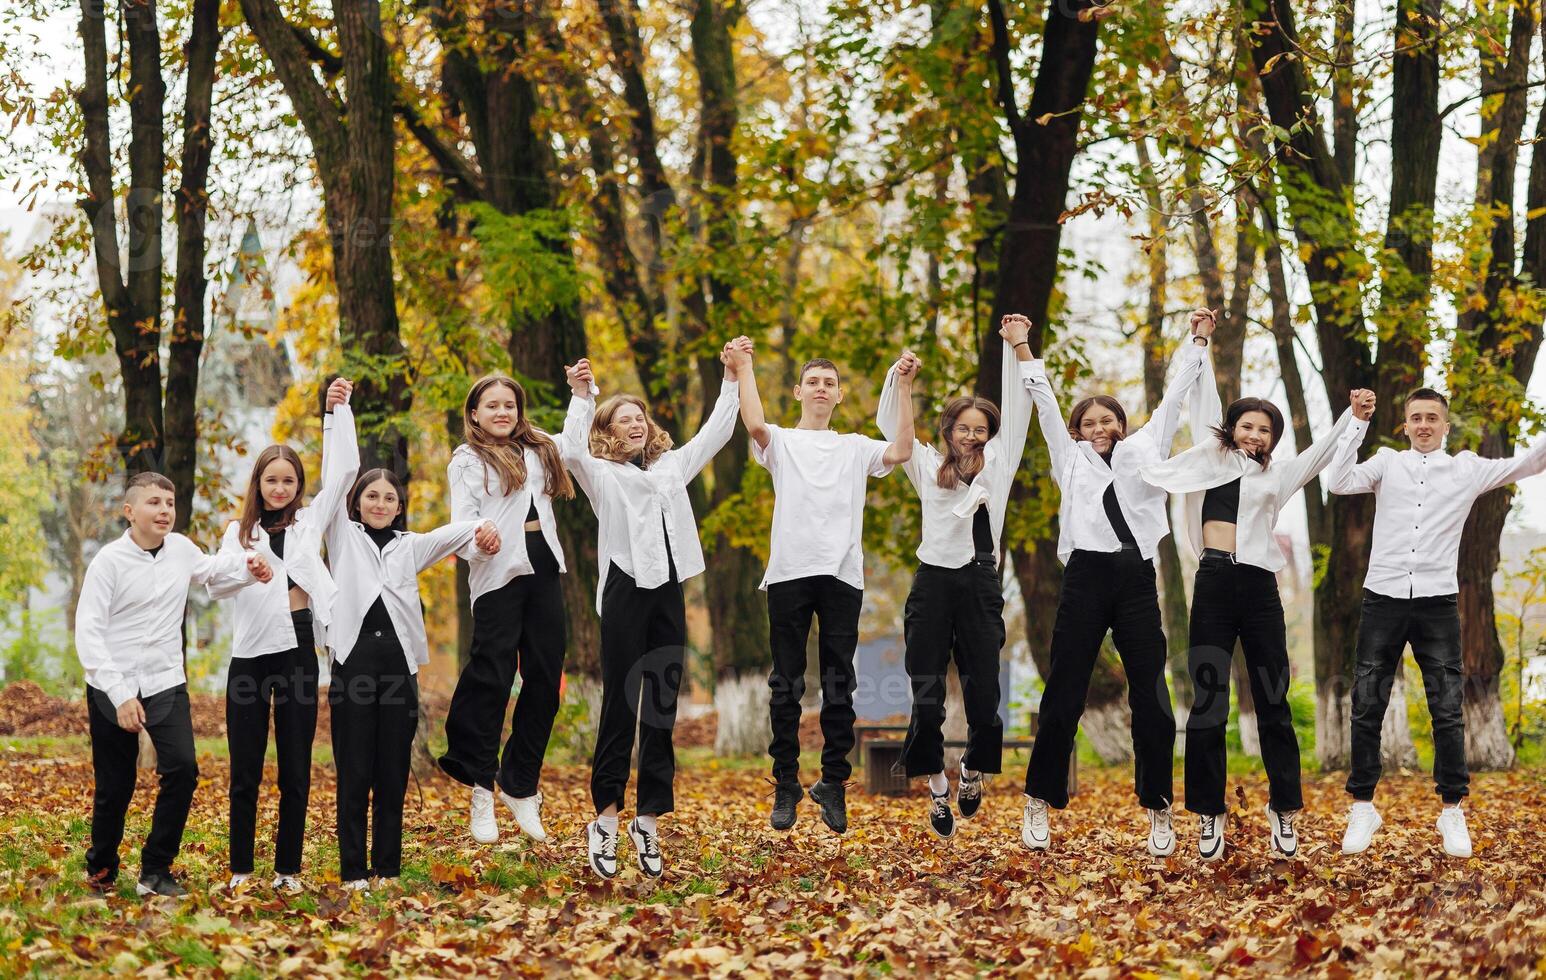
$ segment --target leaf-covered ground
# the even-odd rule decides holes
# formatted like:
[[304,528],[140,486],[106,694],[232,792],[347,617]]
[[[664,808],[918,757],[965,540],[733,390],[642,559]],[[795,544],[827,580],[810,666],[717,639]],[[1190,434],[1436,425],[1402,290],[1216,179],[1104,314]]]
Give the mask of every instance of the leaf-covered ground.
[[[131,872],[106,899],[79,884],[92,778],[82,742],[66,738],[10,741],[0,773],[0,972],[47,974],[80,971],[219,974],[711,973],[725,975],[1032,971],[1059,975],[1120,976],[1229,974],[1546,973],[1546,783],[1539,770],[1477,777],[1469,810],[1477,856],[1467,861],[1446,860],[1437,848],[1436,799],[1421,775],[1390,778],[1380,791],[1385,824],[1369,854],[1347,859],[1338,852],[1345,802],[1337,775],[1308,777],[1303,859],[1292,864],[1268,859],[1261,777],[1240,777],[1226,861],[1211,867],[1194,858],[1195,824],[1183,817],[1178,857],[1156,862],[1143,853],[1144,823],[1121,770],[1086,772],[1073,808],[1055,816],[1053,852],[1029,855],[1017,842],[1021,795],[1013,771],[992,784],[983,811],[948,843],[935,840],[924,827],[922,798],[873,797],[851,789],[851,833],[841,841],[822,829],[809,801],[794,832],[780,836],[765,827],[769,788],[757,763],[722,766],[698,750],[683,754],[677,813],[663,822],[667,873],[659,884],[643,879],[631,865],[611,884],[590,875],[583,854],[587,775],[583,767],[551,768],[544,779],[551,843],[528,847],[502,812],[503,843],[480,848],[467,837],[463,794],[441,777],[409,789],[405,875],[399,888],[346,897],[338,886],[331,830],[335,788],[330,768],[316,767],[307,852],[309,890],[295,898],[277,897],[263,885],[234,896],[211,887],[225,879],[225,761],[208,751],[179,869],[196,892],[189,902],[133,899]],[[130,824],[126,873],[134,868],[152,793],[144,773]],[[259,833],[271,834],[275,797],[264,796]],[[260,843],[259,872],[270,853]]]

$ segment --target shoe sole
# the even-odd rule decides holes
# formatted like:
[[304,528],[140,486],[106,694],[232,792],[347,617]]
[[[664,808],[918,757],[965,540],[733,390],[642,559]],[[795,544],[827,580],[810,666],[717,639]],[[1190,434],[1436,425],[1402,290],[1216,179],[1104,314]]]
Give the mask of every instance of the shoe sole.
[[611,880],[616,877],[617,872],[615,870],[609,874],[592,859],[589,862],[594,872],[599,876],[605,880]]
[[1162,858],[1172,856],[1177,846],[1173,838],[1168,848],[1163,850],[1157,849],[1151,843],[1147,845],[1147,850],[1150,856]]
[[470,831],[470,835],[476,843],[484,845],[496,844],[499,840],[499,835],[497,832],[491,836],[481,836],[478,834]]
[[1222,842],[1217,849],[1211,855],[1199,850],[1199,856],[1203,861],[1210,862],[1216,862],[1222,859],[1224,854],[1224,848]]
[[950,834],[942,834],[930,823],[930,831],[939,839],[944,840],[950,840],[955,836],[956,830],[953,825]]
[[142,885],[136,884],[136,896],[142,898],[154,898],[163,897],[183,900],[191,897],[191,892],[186,892],[181,895],[164,895]]
[[641,873],[650,878],[657,879],[663,877],[664,868],[662,863],[662,867],[657,871],[651,870],[644,862],[642,857],[643,849],[641,839],[634,834],[632,826],[628,829],[630,841],[636,851],[636,862]]
[[1027,840],[1022,834],[1022,842],[1028,850],[1046,852],[1050,847],[1050,837],[1044,841],[1037,842],[1033,840]]

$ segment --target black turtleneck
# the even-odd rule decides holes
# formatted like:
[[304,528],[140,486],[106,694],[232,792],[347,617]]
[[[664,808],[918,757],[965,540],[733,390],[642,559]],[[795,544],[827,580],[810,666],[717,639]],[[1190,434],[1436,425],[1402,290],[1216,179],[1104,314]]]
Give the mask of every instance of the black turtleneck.
[[396,537],[396,532],[392,527],[382,528],[374,528],[367,524],[363,526],[367,534],[380,551]]
[[[384,603],[384,592],[367,611],[361,625],[362,633],[369,631],[395,635],[391,620]],[[378,549],[384,549],[396,536],[396,531],[390,527],[378,529],[365,524],[364,527],[367,534]]]
[[[268,539],[270,547],[276,557],[283,561],[286,537],[285,535],[286,527],[274,527],[280,522],[284,510],[274,510],[264,507],[260,511],[259,523],[268,535]],[[287,574],[287,588],[294,588],[295,584],[293,579]]]

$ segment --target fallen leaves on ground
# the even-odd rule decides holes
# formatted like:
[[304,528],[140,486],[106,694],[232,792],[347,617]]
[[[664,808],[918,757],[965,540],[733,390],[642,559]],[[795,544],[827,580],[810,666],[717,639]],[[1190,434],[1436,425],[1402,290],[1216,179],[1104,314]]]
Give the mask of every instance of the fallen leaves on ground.
[[661,820],[667,875],[658,884],[640,876],[625,838],[619,879],[602,883],[587,868],[582,830],[590,812],[584,768],[548,768],[543,781],[550,843],[531,846],[501,809],[502,843],[480,848],[467,835],[464,791],[440,776],[409,788],[403,884],[361,896],[337,886],[332,770],[314,769],[304,895],[278,896],[266,887],[276,799],[270,766],[260,813],[259,875],[236,895],[225,892],[225,760],[206,757],[179,869],[195,895],[182,905],[133,899],[132,878],[155,779],[142,772],[117,893],[98,897],[79,883],[92,785],[86,757],[47,759],[12,751],[0,765],[0,938],[13,969],[47,973],[88,970],[144,974],[545,973],[773,976],[868,972],[943,973],[1020,972],[1097,977],[1464,972],[1514,975],[1546,971],[1546,784],[1538,771],[1478,776],[1468,805],[1476,857],[1461,862],[1443,857],[1433,823],[1439,804],[1422,776],[1390,777],[1379,791],[1385,824],[1368,854],[1344,858],[1339,847],[1346,801],[1337,775],[1307,777],[1301,860],[1269,859],[1261,777],[1241,778],[1224,862],[1207,866],[1195,858],[1195,823],[1178,813],[1179,855],[1159,862],[1144,853],[1145,820],[1122,770],[1085,772],[1071,809],[1053,814],[1054,850],[1035,856],[1019,846],[1020,776],[1012,771],[990,784],[983,810],[946,843],[925,828],[925,797],[874,797],[850,788],[850,833],[842,840],[825,831],[808,800],[794,832],[779,835],[766,827],[770,790],[759,767],[728,766],[699,755],[678,770],[677,812]]

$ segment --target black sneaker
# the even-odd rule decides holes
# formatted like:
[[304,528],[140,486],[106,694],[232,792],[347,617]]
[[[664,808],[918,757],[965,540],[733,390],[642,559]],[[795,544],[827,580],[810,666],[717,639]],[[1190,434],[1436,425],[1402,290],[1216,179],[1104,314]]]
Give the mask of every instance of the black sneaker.
[[935,794],[930,790],[929,824],[934,833],[942,839],[950,839],[955,834],[955,818],[950,806],[950,794],[948,788],[944,793]]
[[652,878],[660,878],[663,873],[663,860],[659,846],[658,835],[641,827],[635,818],[628,826],[628,833],[636,852],[638,865],[642,873]]
[[770,818],[770,823],[773,829],[781,831],[789,830],[795,824],[797,803],[806,795],[803,787],[796,781],[779,781],[775,788],[775,799]]
[[840,834],[846,833],[847,827],[846,796],[844,784],[821,780],[811,786],[808,792],[811,799],[819,805],[823,822],[834,832]]
[[136,894],[141,897],[157,896],[177,898],[187,897],[189,893],[169,872],[144,874],[140,877],[136,886]]
[[984,782],[983,773],[979,772],[969,776],[964,766],[960,771],[961,775],[958,782],[957,805],[962,819],[970,819],[978,810],[982,801]]

